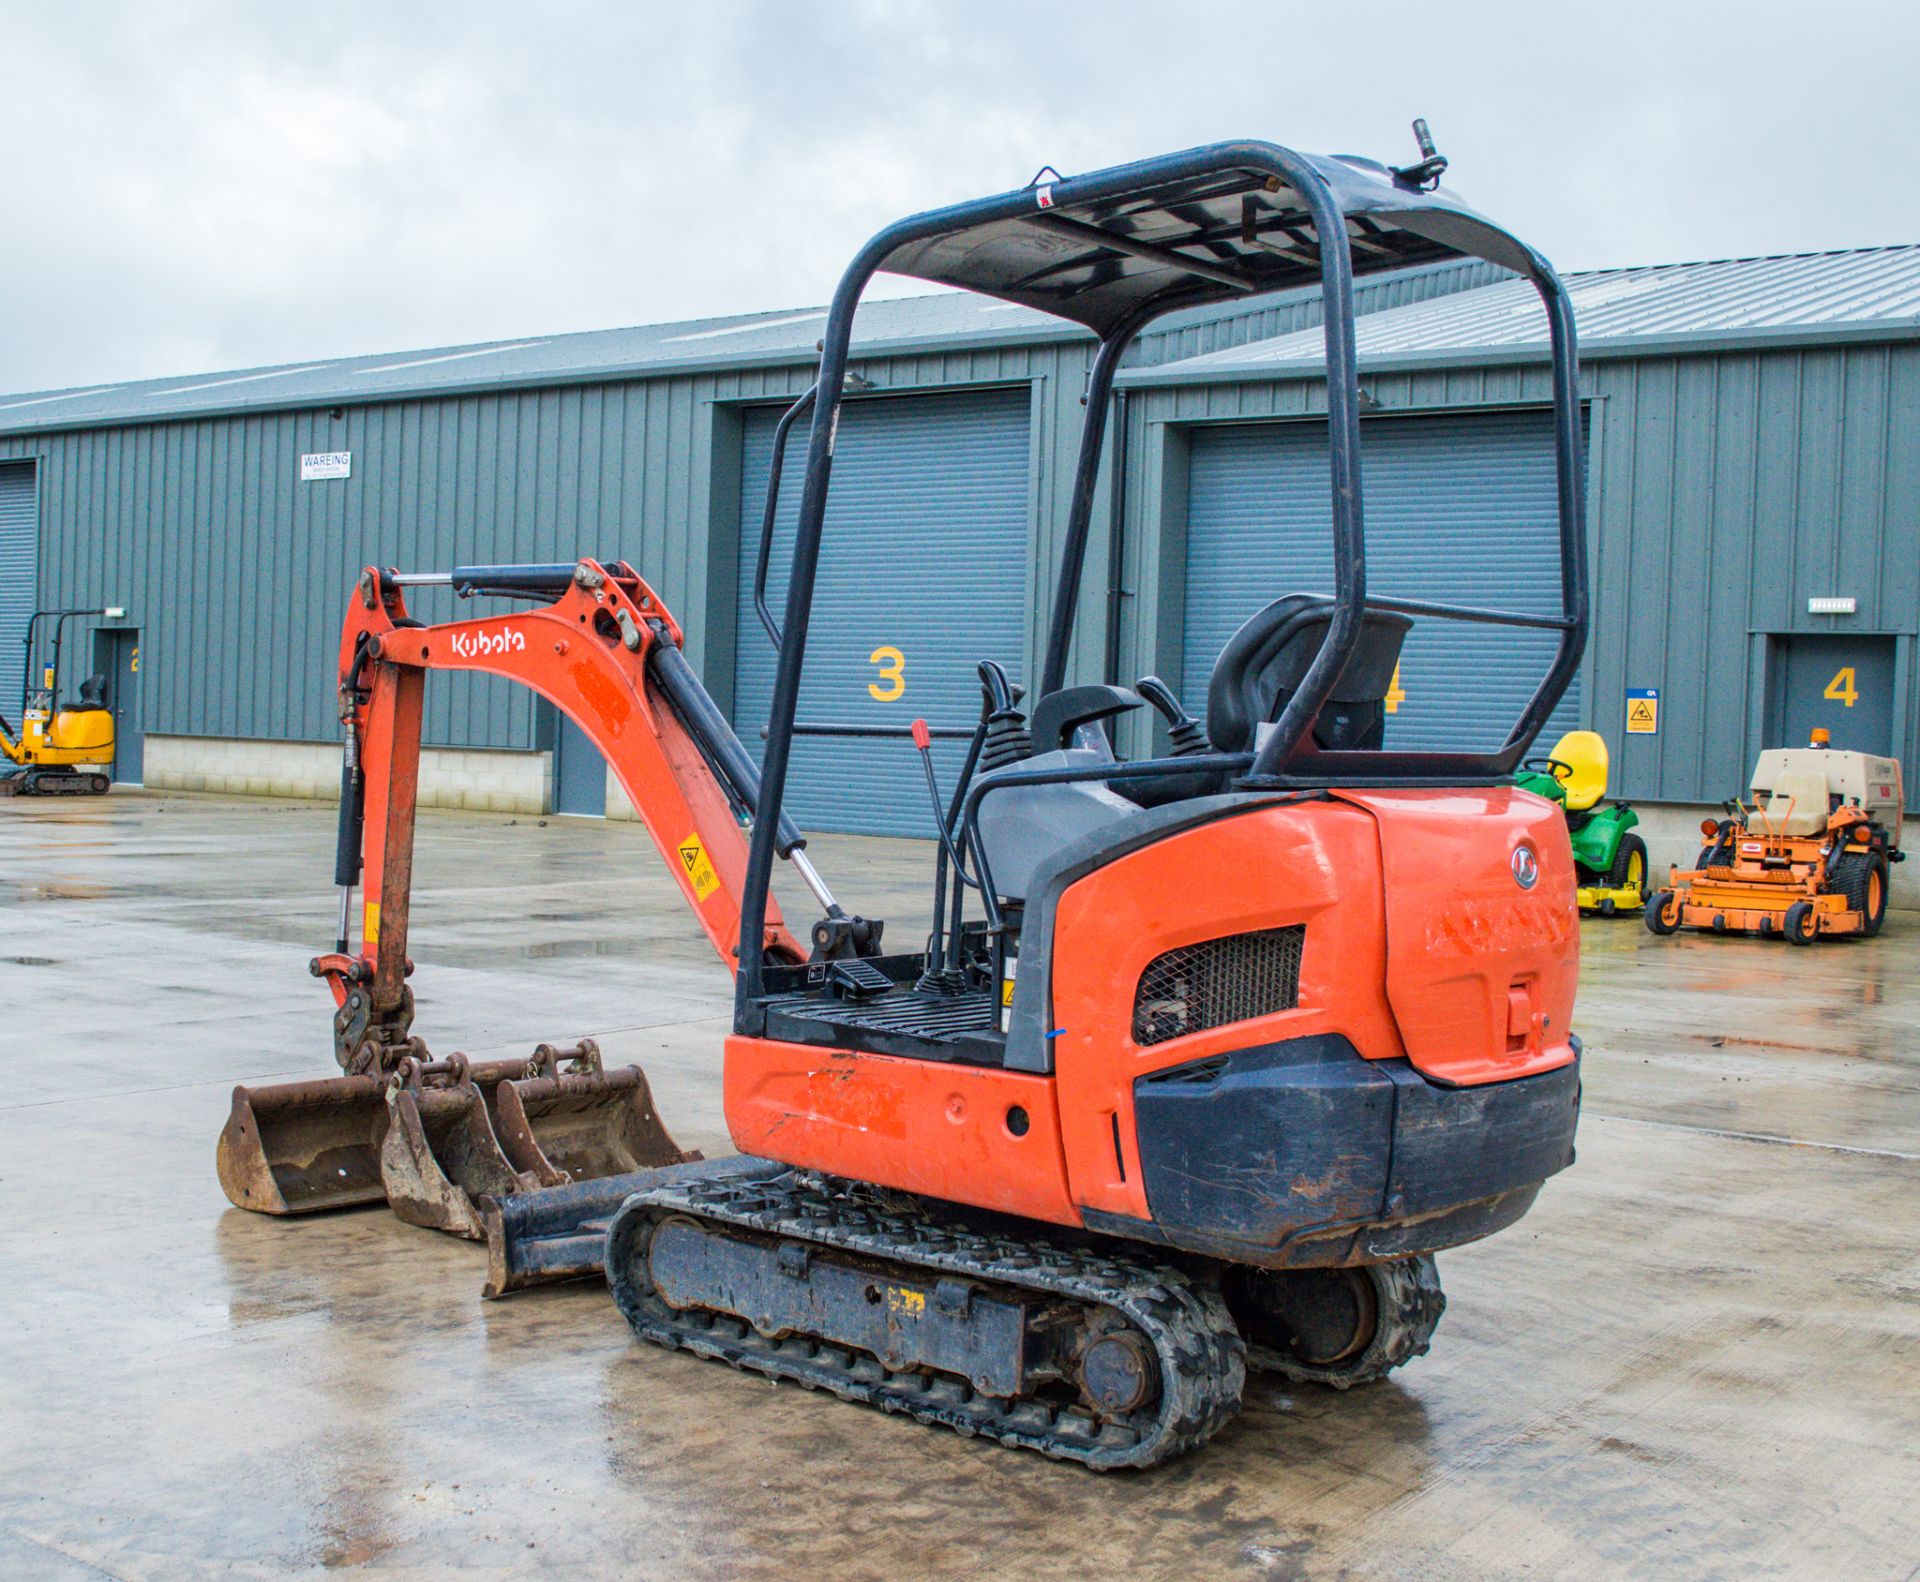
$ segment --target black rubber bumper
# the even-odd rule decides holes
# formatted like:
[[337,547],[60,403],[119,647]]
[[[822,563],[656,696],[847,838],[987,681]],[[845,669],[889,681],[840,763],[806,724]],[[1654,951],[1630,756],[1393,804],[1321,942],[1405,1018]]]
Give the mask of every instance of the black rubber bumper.
[[1338,1266],[1428,1252],[1487,1236],[1523,1216],[1545,1179],[1572,1163],[1580,1093],[1579,1058],[1553,1072],[1502,1083],[1452,1089],[1429,1082],[1404,1060],[1365,1061],[1344,1037],[1328,1035],[1254,1047],[1142,1077],[1134,1088],[1137,1136],[1151,1221],[1089,1213],[1089,1227],[1266,1267]]

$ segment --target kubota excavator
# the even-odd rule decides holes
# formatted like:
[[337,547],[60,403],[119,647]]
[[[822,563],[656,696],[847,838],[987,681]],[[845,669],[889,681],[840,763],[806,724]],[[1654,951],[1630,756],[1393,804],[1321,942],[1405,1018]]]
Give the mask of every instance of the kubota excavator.
[[[763,758],[757,767],[683,658],[681,629],[641,574],[620,560],[361,575],[341,642],[341,939],[313,968],[333,989],[339,1079],[237,1092],[219,1160],[233,1202],[275,1213],[385,1197],[409,1217],[491,1240],[491,1291],[604,1267],[619,1309],[643,1339],[1097,1468],[1152,1465],[1203,1442],[1236,1411],[1248,1366],[1342,1387],[1377,1377],[1426,1348],[1444,1306],[1433,1254],[1509,1226],[1573,1155],[1581,1048],[1570,1027],[1578,960],[1573,864],[1561,811],[1510,780],[1573,675],[1586,640],[1587,600],[1574,327],[1567,297],[1545,259],[1438,187],[1444,164],[1419,123],[1422,159],[1402,169],[1253,142],[1221,144],[1027,188],[899,221],[862,248],[835,292],[813,389],[785,416],[776,443],[810,412],[807,459],[783,621],[758,602],[779,654]],[[981,661],[982,708],[957,785],[929,797],[938,831],[929,932],[901,950],[835,899],[783,808],[853,315],[869,278],[882,268],[1056,313],[1100,337],[1042,669],[1030,715],[1000,662]],[[575,720],[606,757],[736,984],[723,1093],[736,1158],[687,1159],[660,1128],[638,1070],[604,1072],[590,1045],[482,1067],[433,1059],[412,1032],[406,939],[423,680],[436,669],[484,671],[526,683]],[[1323,290],[1333,557],[1331,594],[1282,596],[1247,620],[1213,666],[1203,724],[1162,684],[1067,686],[1067,667],[1114,372],[1138,331],[1167,311],[1316,282]],[[1534,283],[1550,329],[1561,572],[1557,613],[1379,597],[1366,584],[1353,276],[1461,256],[1488,258]],[[1549,632],[1553,656],[1502,745],[1484,752],[1395,750],[1382,704],[1415,619]],[[424,582],[538,607],[427,627],[407,616],[405,588]],[[1165,719],[1167,751],[1121,761],[1105,726],[1146,705]],[[793,863],[821,911],[803,937],[790,930],[769,892],[780,859]]]

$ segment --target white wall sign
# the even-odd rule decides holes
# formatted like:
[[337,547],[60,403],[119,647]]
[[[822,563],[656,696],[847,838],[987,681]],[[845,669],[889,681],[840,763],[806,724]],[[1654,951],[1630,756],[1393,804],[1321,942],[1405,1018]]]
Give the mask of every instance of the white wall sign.
[[300,459],[300,477],[302,482],[351,478],[351,452],[336,452],[303,454]]

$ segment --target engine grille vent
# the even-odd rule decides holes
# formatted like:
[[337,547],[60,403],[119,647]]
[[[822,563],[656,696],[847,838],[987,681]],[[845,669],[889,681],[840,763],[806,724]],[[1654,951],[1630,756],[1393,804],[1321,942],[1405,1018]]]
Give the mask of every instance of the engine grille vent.
[[1132,1037],[1143,1048],[1200,1031],[1291,1009],[1297,1005],[1304,924],[1290,927],[1237,934],[1178,948],[1156,957],[1143,971],[1136,991]]

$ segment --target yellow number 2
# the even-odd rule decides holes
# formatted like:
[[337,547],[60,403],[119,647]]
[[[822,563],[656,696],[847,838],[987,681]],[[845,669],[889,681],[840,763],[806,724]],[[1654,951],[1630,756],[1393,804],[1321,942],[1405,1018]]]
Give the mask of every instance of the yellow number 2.
[[878,667],[880,680],[886,684],[868,683],[868,690],[873,700],[885,702],[897,700],[903,696],[905,689],[904,669],[905,661],[903,653],[896,647],[880,646],[871,653],[869,662]]
[[1844,667],[1837,672],[1825,689],[1823,696],[1827,699],[1842,702],[1845,707],[1852,708],[1858,700],[1854,667]]

